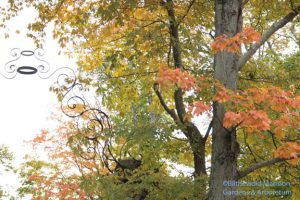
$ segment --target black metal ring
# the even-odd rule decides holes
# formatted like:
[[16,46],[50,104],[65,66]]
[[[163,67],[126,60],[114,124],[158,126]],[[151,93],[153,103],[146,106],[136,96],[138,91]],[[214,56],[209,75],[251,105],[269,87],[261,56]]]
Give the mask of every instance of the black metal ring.
[[37,69],[33,67],[29,66],[21,66],[23,67],[19,67],[17,70],[18,73],[26,75],[31,75],[37,73]]
[[34,52],[30,50],[23,50],[25,51],[21,51],[21,55],[26,56],[30,56],[34,55]]

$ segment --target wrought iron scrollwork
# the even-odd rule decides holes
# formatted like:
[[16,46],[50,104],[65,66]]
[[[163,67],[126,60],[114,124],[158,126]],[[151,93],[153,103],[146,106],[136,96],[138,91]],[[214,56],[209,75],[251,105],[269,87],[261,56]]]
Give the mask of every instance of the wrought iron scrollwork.
[[[61,67],[52,71],[48,62],[43,59],[45,53],[43,49],[38,48],[33,51],[31,50],[21,50],[18,48],[13,48],[10,52],[12,59],[4,64],[4,71],[0,73],[3,77],[7,79],[11,79],[15,78],[18,74],[23,75],[36,75],[42,79],[48,79],[52,77],[57,74],[57,79],[55,83],[57,91],[57,93],[61,93],[61,108],[63,113],[67,116],[71,118],[76,118],[77,122],[85,125],[88,130],[93,130],[97,132],[101,132],[106,131],[111,129],[111,123],[108,115],[103,111],[97,108],[91,108],[88,104],[86,99],[82,94],[84,89],[83,85],[78,81],[77,76],[75,72],[72,68],[66,67]],[[83,116],[90,119],[87,121],[81,120]],[[35,59],[33,61],[32,59],[28,60],[29,56],[30,57]],[[34,61],[35,61],[35,64],[30,64]],[[96,129],[96,123],[98,127],[96,131]],[[23,57],[25,60],[22,60]]]
[[[10,53],[13,58],[4,65],[4,71],[0,73],[5,79],[14,79],[18,74],[23,75],[36,75],[42,79],[48,79],[58,73],[57,78],[55,83],[54,90],[60,96],[62,112],[67,116],[76,120],[77,128],[86,140],[90,141],[90,144],[83,148],[81,148],[81,156],[85,159],[94,159],[95,156],[101,152],[98,150],[99,146],[102,150],[102,161],[107,168],[109,169],[108,159],[117,162],[110,149],[112,145],[112,124],[108,115],[104,111],[99,108],[94,108],[89,105],[87,99],[83,96],[84,87],[78,80],[77,75],[73,69],[68,67],[62,67],[51,71],[50,65],[47,61],[43,60],[44,53],[44,49],[28,50],[21,50],[17,48],[13,48]],[[36,63],[35,65],[28,63],[22,65],[19,61],[23,58],[28,58],[31,57],[35,59]],[[28,59],[24,61],[28,62]]]
[[[18,48],[13,48],[10,53],[13,59],[6,63],[4,67],[4,71],[0,73],[3,77],[7,79],[11,79],[16,78],[17,74],[28,75],[39,74],[37,75],[41,78],[49,78],[42,75],[47,74],[50,70],[50,64],[46,61],[41,58],[44,54],[44,50],[42,49],[37,49],[33,51],[31,50],[22,50],[22,51]],[[23,65],[18,63],[19,60],[20,62],[23,58],[27,58],[28,57],[34,57],[38,63],[37,64],[33,66],[34,65],[25,62],[25,60],[23,61],[27,64]]]

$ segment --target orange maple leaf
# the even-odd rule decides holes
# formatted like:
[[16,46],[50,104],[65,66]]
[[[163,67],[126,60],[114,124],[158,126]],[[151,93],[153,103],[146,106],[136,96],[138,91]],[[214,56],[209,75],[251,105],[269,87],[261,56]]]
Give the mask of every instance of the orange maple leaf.
[[223,125],[225,128],[229,128],[237,125],[240,123],[241,123],[242,119],[242,115],[240,113],[236,113],[231,111],[227,111],[229,112],[226,112],[224,118]]
[[261,35],[260,33],[255,31],[252,27],[246,27],[242,32],[238,33],[234,36],[232,37],[226,36],[228,35],[223,35],[216,37],[214,42],[211,43],[211,47],[215,52],[226,51],[233,53],[236,53],[240,51],[240,45],[242,44],[246,44],[254,42],[259,42],[261,39]]
[[192,114],[196,116],[198,116],[202,114],[204,112],[210,110],[211,107],[208,105],[204,104],[204,102],[202,101],[196,101],[198,102],[194,103],[194,105],[190,107],[190,112],[192,109]]
[[190,90],[195,86],[195,82],[196,82],[193,76],[187,72],[182,70],[178,68],[174,69],[170,69],[165,67],[162,67],[159,69],[157,81],[162,87],[172,86],[176,86],[179,87],[183,90],[186,91]]

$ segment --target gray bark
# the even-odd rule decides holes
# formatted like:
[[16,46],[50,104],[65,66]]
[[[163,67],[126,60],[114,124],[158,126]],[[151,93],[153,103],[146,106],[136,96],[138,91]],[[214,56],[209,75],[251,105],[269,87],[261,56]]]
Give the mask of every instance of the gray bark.
[[[210,179],[209,200],[216,200],[235,199],[235,196],[227,196],[222,193],[226,190],[235,190],[235,187],[226,187],[223,183],[224,181],[237,180],[237,157],[239,149],[239,146],[236,140],[236,129],[228,130],[223,127],[223,120],[225,112],[225,108],[222,104],[215,102],[214,105],[214,114],[212,138],[212,162]],[[230,37],[233,36],[242,30],[242,0],[215,0],[215,24],[216,36],[222,35],[224,34]],[[216,54],[214,62],[214,77],[218,80],[227,88],[233,90],[237,89],[238,73],[238,55],[224,51]]]
[[[225,108],[222,104],[215,102],[214,105],[214,114],[212,138],[212,165],[210,178],[209,199],[212,200],[236,199],[236,196],[226,196],[224,191],[233,190],[237,189],[234,187],[225,185],[223,181],[236,181],[259,168],[271,165],[287,159],[276,158],[264,162],[251,165],[251,166],[243,171],[238,172],[237,167],[237,158],[239,151],[239,145],[236,139],[236,129],[227,130],[222,126],[225,112]],[[260,42],[256,44],[246,53],[242,57],[238,59],[237,55],[226,51],[217,53],[215,56],[214,65],[214,77],[218,80],[228,89],[235,90],[237,89],[238,73],[249,59],[253,56],[258,49],[262,45],[269,39],[271,35],[291,21],[300,13],[300,8],[299,6],[289,13],[280,20],[276,22],[264,33]],[[242,31],[242,0],[215,0],[215,24],[216,36],[223,35],[223,34],[232,37],[237,33]]]
[[[277,157],[272,159],[271,160],[263,161],[259,163],[255,163],[251,165],[246,169],[238,173],[238,179],[240,179],[246,176],[256,170],[261,168],[270,166],[275,164],[281,162],[293,159],[295,159],[295,157],[285,158],[281,158]],[[300,158],[300,153],[299,153],[295,155],[297,156],[296,157]]]

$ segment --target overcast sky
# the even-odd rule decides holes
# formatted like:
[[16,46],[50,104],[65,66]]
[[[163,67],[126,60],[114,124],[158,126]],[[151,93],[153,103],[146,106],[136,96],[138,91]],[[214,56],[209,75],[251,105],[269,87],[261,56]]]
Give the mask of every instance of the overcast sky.
[[[8,80],[0,76],[0,135],[0,144],[7,145],[14,154],[15,158],[15,165],[21,163],[24,155],[30,152],[30,147],[23,142],[31,139],[43,129],[53,127],[53,123],[48,119],[52,111],[59,105],[54,94],[49,92],[49,88],[56,79],[55,75],[51,78],[47,80],[40,79],[37,75],[24,75],[18,74],[16,78]],[[26,37],[26,29],[28,22],[35,17],[33,10],[28,9],[24,11],[8,25],[8,29],[4,30],[0,30],[0,73],[4,74],[4,65],[13,58],[10,54],[11,48],[18,48],[21,50],[33,50],[36,48],[31,39]],[[66,58],[68,57],[58,55],[59,47],[52,37],[50,29],[49,28],[44,46],[45,53],[44,58],[50,65],[52,71],[60,67],[75,67],[75,62],[71,59]],[[11,191],[18,186],[17,178],[11,174],[0,174],[0,185],[8,187]],[[11,33],[8,39],[4,39],[4,33],[8,31]],[[31,62],[29,58],[24,61],[26,65]],[[16,30],[21,30],[20,34],[16,34]],[[34,57],[30,57],[34,61]]]

